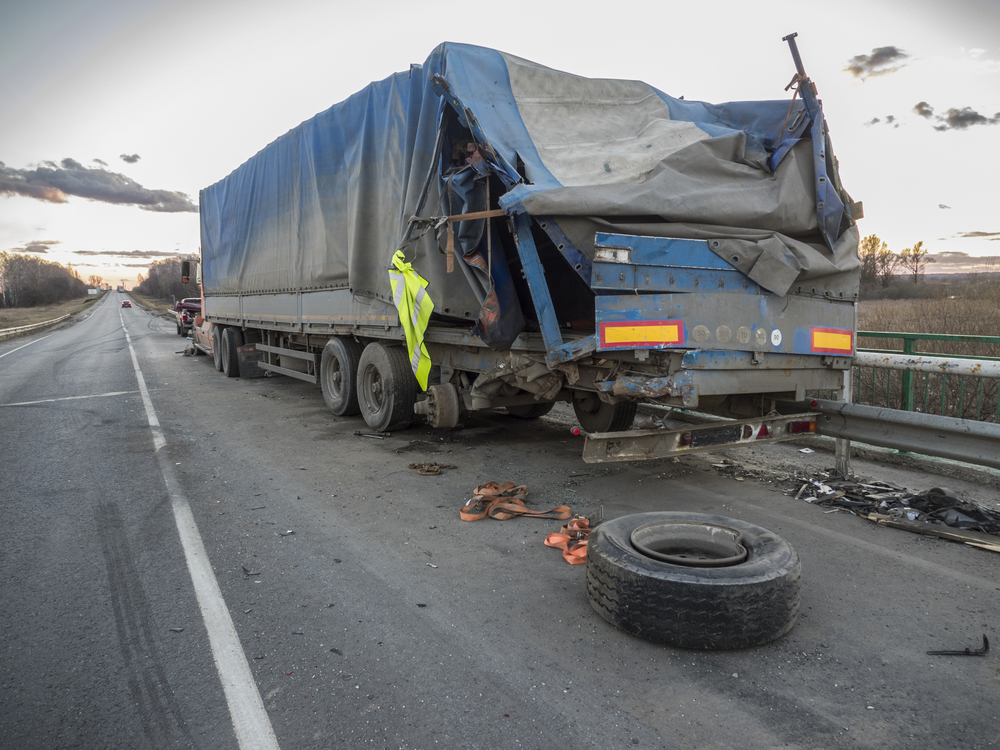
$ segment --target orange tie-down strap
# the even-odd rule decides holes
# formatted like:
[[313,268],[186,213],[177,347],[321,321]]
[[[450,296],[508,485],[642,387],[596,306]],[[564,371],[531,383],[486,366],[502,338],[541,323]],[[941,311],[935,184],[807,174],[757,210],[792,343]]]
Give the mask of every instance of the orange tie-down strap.
[[561,528],[560,532],[547,535],[544,541],[544,545],[561,549],[564,559],[571,565],[585,564],[586,560],[588,539],[591,530],[589,518],[578,516]]
[[497,520],[507,520],[520,516],[558,520],[563,520],[571,517],[572,512],[569,506],[558,506],[546,511],[530,510],[523,502],[528,493],[528,487],[508,482],[501,485],[494,481],[473,489],[473,497],[460,510],[460,516],[463,521],[478,521],[488,516]]

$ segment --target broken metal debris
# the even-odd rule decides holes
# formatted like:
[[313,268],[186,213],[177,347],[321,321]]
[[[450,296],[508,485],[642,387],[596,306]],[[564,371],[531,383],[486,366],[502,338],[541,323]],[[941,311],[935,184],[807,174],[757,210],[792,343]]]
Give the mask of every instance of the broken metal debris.
[[980,649],[971,649],[967,647],[963,650],[941,650],[927,651],[927,655],[965,656],[986,656],[989,650],[989,642],[986,635],[983,633],[983,647]]
[[834,473],[819,472],[824,481],[808,478],[796,489],[795,498],[838,510],[843,510],[880,524],[959,541],[991,551],[1000,552],[1000,512],[959,498],[949,489],[937,487],[916,493],[889,482],[877,481],[866,482],[837,478]]
[[245,567],[246,566],[241,566],[246,577],[261,575],[261,571],[252,571]]

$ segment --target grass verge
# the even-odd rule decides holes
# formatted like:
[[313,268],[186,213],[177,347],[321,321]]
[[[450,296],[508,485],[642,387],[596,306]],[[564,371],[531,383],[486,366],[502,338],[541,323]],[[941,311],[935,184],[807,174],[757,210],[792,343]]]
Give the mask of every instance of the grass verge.
[[105,293],[56,304],[25,308],[0,308],[0,330],[41,323],[61,317],[65,315],[78,313],[88,308],[98,300],[102,298]]

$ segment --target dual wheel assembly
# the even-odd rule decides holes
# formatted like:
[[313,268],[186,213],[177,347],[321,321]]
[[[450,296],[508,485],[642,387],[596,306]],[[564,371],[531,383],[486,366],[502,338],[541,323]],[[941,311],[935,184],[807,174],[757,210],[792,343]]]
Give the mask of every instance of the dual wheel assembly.
[[333,337],[326,343],[321,356],[320,379],[324,400],[330,410],[338,416],[362,415],[369,427],[378,431],[390,431],[404,429],[413,419],[413,405],[416,399],[418,386],[412,372],[405,348],[374,342],[365,346],[351,338]]
[[801,564],[793,546],[767,529],[736,519],[707,514],[668,512],[633,514],[599,524],[588,539],[586,585],[590,604],[603,619],[627,632],[653,642],[692,649],[714,650],[747,648],[770,642],[788,633],[795,624],[800,606]]

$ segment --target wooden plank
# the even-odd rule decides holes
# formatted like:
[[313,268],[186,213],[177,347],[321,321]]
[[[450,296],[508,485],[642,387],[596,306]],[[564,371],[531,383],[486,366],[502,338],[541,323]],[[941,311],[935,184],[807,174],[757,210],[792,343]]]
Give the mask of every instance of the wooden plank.
[[935,536],[964,543],[994,552],[1000,552],[1000,536],[970,530],[956,529],[946,526],[935,524],[891,518],[880,514],[872,513],[864,517],[879,524],[927,535]]

